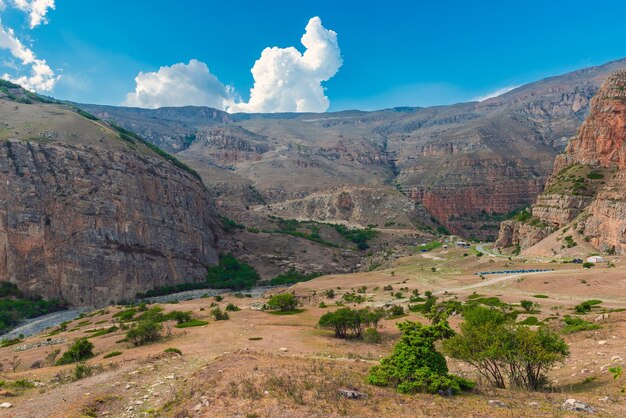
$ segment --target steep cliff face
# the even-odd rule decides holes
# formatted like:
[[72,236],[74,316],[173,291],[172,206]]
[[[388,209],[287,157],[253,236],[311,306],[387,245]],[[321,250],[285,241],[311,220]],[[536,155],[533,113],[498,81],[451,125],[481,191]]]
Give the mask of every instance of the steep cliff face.
[[[511,212],[532,204],[552,172],[555,157],[563,150],[586,116],[591,99],[609,74],[626,67],[626,59],[530,83],[498,97],[483,101],[425,108],[398,108],[370,112],[350,111],[320,114],[239,114],[227,115],[211,109],[192,108],[144,110],[82,105],[85,109],[140,133],[157,144],[167,145],[199,172],[206,173],[216,168],[229,173],[216,182],[213,174],[202,177],[213,193],[240,202],[237,207],[254,207],[249,191],[256,190],[268,204],[302,198],[315,193],[325,193],[345,186],[356,187],[394,185],[418,204],[423,204],[432,215],[452,232],[482,239],[496,237],[499,222]],[[210,131],[218,135],[203,136]]]
[[540,229],[544,233],[528,233],[528,225],[513,222],[503,223],[497,245],[503,247],[518,244],[523,248],[528,248],[543,239],[545,234],[563,227],[570,227],[597,249],[611,253],[626,253],[626,71],[620,71],[608,78],[592,101],[590,113],[575,138],[570,141],[564,154],[557,156],[554,172],[548,181],[545,189],[532,208],[532,218],[526,220],[526,224],[534,224],[534,230]]
[[217,225],[213,205],[201,181],[192,174],[166,161],[142,143],[123,141],[119,134],[103,123],[82,117],[64,106],[42,103],[22,104],[0,97],[0,115],[5,127],[0,134],[0,280],[16,283],[22,290],[51,298],[61,298],[73,305],[101,306],[120,299],[133,298],[136,293],[163,285],[204,279],[207,267],[217,261]]

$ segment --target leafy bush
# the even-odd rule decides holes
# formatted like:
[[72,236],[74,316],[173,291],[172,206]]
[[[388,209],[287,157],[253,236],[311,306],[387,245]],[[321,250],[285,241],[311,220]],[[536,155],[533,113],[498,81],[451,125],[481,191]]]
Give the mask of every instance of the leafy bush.
[[165,353],[174,353],[182,356],[183,354],[181,350],[177,348],[176,348],[171,347],[164,350]]
[[420,392],[453,394],[473,387],[473,383],[449,373],[444,356],[436,350],[435,345],[436,341],[450,337],[454,333],[446,321],[441,321],[433,325],[427,326],[419,323],[406,321],[397,325],[402,334],[399,342],[395,345],[393,353],[389,356],[382,359],[379,365],[372,368],[367,378],[369,383],[379,386],[393,387],[402,393],[416,393]]
[[19,290],[15,284],[4,281],[0,283],[0,334],[8,331],[18,325],[24,319],[32,318],[61,310],[66,309],[65,303],[57,300],[42,300],[40,296],[34,295],[28,296]]
[[443,342],[444,351],[451,357],[466,362],[472,366],[495,387],[505,388],[507,383],[512,386],[533,390],[542,389],[547,383],[547,372],[556,363],[564,360],[569,354],[568,346],[557,334],[544,328],[534,331],[525,326],[512,323],[510,318],[499,311],[479,306],[467,307],[463,314],[465,320],[460,326],[460,333]]
[[287,285],[296,283],[309,281],[316,278],[321,276],[323,273],[311,273],[307,274],[299,272],[294,267],[288,271],[282,274],[277,276],[270,280],[270,285],[274,286],[283,285]]
[[242,310],[237,306],[232,303],[228,303],[225,309],[225,310],[229,312],[234,312]]
[[245,225],[237,223],[237,222],[231,219],[224,216],[220,216],[220,218],[222,222],[223,229],[228,232],[238,229],[242,230],[245,229]]
[[220,256],[219,265],[207,268],[207,282],[211,288],[227,288],[237,290],[252,288],[260,278],[255,269],[248,264],[240,262],[230,253]]
[[173,311],[165,315],[164,319],[173,320],[175,320],[179,325],[184,323],[188,323],[192,321],[193,317],[192,312],[187,311],[183,312],[179,311]]
[[330,299],[334,299],[335,295],[335,293],[333,289],[327,289],[324,293],[326,297]]
[[522,300],[520,303],[521,307],[526,311],[530,311],[533,308],[534,304],[532,301],[526,300]]
[[577,244],[571,235],[569,235],[564,238],[565,246],[567,248],[572,248],[578,245]]
[[345,302],[352,303],[362,303],[366,300],[365,296],[352,292],[348,292],[348,293],[343,294],[342,298]]
[[590,262],[584,262],[582,265],[582,267],[588,269],[592,267],[594,267],[594,263]]
[[86,360],[94,356],[93,351],[94,345],[84,337],[75,341],[71,347],[63,354],[56,364],[59,365],[63,365]]
[[563,334],[570,334],[583,331],[599,329],[602,327],[600,325],[591,323],[582,319],[583,318],[569,316],[565,316],[563,319],[565,325],[561,330]]
[[162,325],[158,322],[148,319],[144,319],[139,322],[126,333],[126,338],[136,346],[139,346],[158,341],[161,339]]
[[211,311],[211,315],[213,316],[216,321],[224,320],[228,320],[229,316],[227,312],[222,311],[218,306]]
[[372,344],[376,344],[380,343],[382,339],[380,334],[377,329],[373,328],[367,328],[363,333],[362,337],[364,342]]
[[329,312],[323,315],[317,324],[321,328],[333,330],[335,337],[344,339],[350,337],[361,338],[365,328],[376,328],[383,315],[381,311],[372,311],[366,308],[357,310],[349,308],[342,308],[333,312]]
[[298,301],[294,294],[288,293],[282,293],[271,296],[267,303],[268,309],[272,310],[276,310],[284,312],[294,311],[298,305]]
[[582,314],[589,312],[592,310],[593,306],[601,304],[603,302],[600,300],[588,300],[579,304],[574,307],[574,311],[577,313]]

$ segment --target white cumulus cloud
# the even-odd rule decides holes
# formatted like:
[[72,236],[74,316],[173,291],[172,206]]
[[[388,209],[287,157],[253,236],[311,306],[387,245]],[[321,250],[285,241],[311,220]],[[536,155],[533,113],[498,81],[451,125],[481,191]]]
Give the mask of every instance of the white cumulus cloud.
[[5,49],[9,51],[13,57],[21,62],[22,66],[30,67],[30,74],[14,77],[7,73],[2,75],[3,78],[20,85],[27,89],[37,91],[50,91],[60,76],[55,76],[54,72],[43,59],[38,59],[32,50],[24,45],[16,36],[13,29],[5,27],[0,20],[0,49]]
[[[3,60],[3,67],[12,69],[15,75],[4,73],[2,78],[18,84],[29,90],[40,91],[50,91],[61,76],[56,76],[45,60],[37,58],[32,49],[22,43],[12,28],[4,26],[0,19],[0,49],[8,50],[15,60]],[[8,4],[28,14],[29,25],[31,29],[42,24],[49,23],[46,16],[49,10],[55,8],[55,0],[0,0],[0,11],[4,11]],[[18,74],[26,68],[27,74]]]
[[208,106],[224,110],[232,101],[232,89],[228,86],[223,85],[216,76],[212,74],[205,63],[192,59],[188,64],[180,63],[169,66],[164,66],[155,72],[140,73],[135,79],[136,83],[135,91],[127,94],[123,105],[136,107],[155,108],[170,106],[183,106],[187,105]]
[[251,70],[254,80],[249,102],[240,102],[232,87],[222,84],[203,62],[193,59],[188,64],[180,63],[169,66],[165,66],[154,72],[140,73],[135,79],[136,84],[135,91],[128,93],[122,105],[149,108],[190,105],[207,106],[231,112],[323,112],[330,106],[322,84],[335,75],[342,64],[341,52],[337,42],[337,35],[334,31],[325,29],[319,17],[313,17],[308,23],[301,41],[306,50],[302,53],[294,47],[282,48],[275,47],[265,48]]
[[227,108],[229,112],[321,112],[327,111],[329,104],[322,83],[334,76],[342,65],[341,51],[338,45],[336,32],[323,28],[320,17],[314,17],[309,20],[302,38],[301,42],[306,49],[302,55],[295,47],[281,48],[275,47],[264,49],[260,57],[254,65],[251,71],[254,78],[254,85],[250,92],[250,99],[248,103],[237,103]]
[[39,25],[48,23],[46,15],[50,9],[55,9],[55,0],[12,0],[12,3],[20,10],[28,14],[29,18],[29,24],[31,29]]

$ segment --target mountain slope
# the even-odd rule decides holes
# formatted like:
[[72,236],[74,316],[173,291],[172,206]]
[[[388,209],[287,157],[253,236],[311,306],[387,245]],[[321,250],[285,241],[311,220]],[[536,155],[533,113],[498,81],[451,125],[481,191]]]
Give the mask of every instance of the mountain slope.
[[136,293],[163,285],[204,279],[207,267],[217,261],[217,223],[213,204],[204,186],[193,173],[177,167],[152,149],[130,135],[118,132],[108,125],[70,107],[48,101],[8,83],[0,85],[0,232],[0,280],[13,282],[25,292],[63,299],[73,305],[101,306],[113,301],[134,297]]
[[[501,247],[517,245],[528,254],[550,251],[556,253],[565,248],[574,248],[581,239],[595,249],[611,254],[615,253],[622,254],[626,252],[626,71],[618,71],[607,80],[592,101],[591,111],[575,138],[570,141],[565,152],[557,157],[553,174],[549,179],[545,189],[531,209],[532,217],[522,222],[509,221],[502,224],[497,245]],[[536,245],[551,234],[551,245]]]
[[[529,206],[543,188],[557,154],[563,150],[584,119],[592,97],[609,74],[626,66],[625,59],[525,85],[499,97],[484,101],[426,108],[401,108],[370,112],[350,111],[322,114],[227,114],[213,109],[188,107],[151,110],[81,105],[86,110],[143,134],[156,144],[172,144],[179,156],[201,173],[203,169],[227,171],[229,175],[216,182],[206,174],[203,179],[220,201],[236,200],[240,211],[259,203],[258,196],[268,203],[289,201],[346,187],[367,187],[374,197],[377,189],[387,196],[394,187],[411,198],[418,207],[416,214],[423,213],[422,206],[452,232],[479,238],[495,238],[499,223],[511,212]],[[418,217],[413,222],[424,221]]]

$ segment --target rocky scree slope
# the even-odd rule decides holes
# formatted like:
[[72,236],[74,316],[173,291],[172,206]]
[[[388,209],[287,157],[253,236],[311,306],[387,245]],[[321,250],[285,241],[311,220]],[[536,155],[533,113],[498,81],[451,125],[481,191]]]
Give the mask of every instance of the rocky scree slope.
[[217,262],[218,225],[213,204],[204,186],[194,173],[176,166],[163,154],[132,136],[121,134],[106,124],[68,106],[48,100],[4,82],[0,90],[0,280],[13,282],[23,291],[49,298],[60,298],[76,306],[99,306],[123,299],[134,298],[135,294],[159,286],[204,279],[206,275],[206,267]]
[[[497,244],[500,248],[518,244],[522,250],[531,247],[553,232],[564,227],[576,233],[595,248],[609,254],[626,254],[626,71],[620,71],[608,78],[592,101],[590,113],[577,134],[569,143],[565,152],[557,157],[552,175],[547,182],[545,189],[531,209],[532,216],[523,222],[507,221],[502,224]],[[563,244],[571,247],[573,237]],[[567,230],[560,233],[565,241]]]
[[[215,195],[220,210],[228,210],[231,217],[261,203],[277,204],[286,201],[290,207],[310,207],[312,194],[332,194],[343,187],[368,189],[371,196],[390,196],[393,189],[399,190],[417,206],[412,221],[424,223],[424,208],[451,232],[478,238],[495,238],[501,221],[511,212],[529,206],[542,191],[557,154],[562,152],[588,112],[590,100],[608,75],[626,66],[625,59],[524,85],[501,96],[484,101],[426,108],[397,108],[371,112],[349,111],[320,114],[228,114],[214,109],[190,107],[151,110],[80,104],[84,109],[139,133],[155,143],[175,152],[201,174],[208,187]],[[339,221],[345,218],[345,209],[327,208],[308,212],[327,221]],[[361,221],[363,225],[394,221],[393,213],[380,213]],[[295,199],[307,199],[299,204]]]

